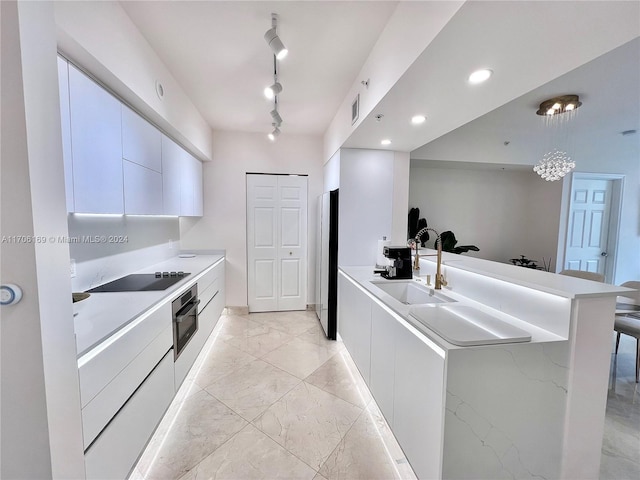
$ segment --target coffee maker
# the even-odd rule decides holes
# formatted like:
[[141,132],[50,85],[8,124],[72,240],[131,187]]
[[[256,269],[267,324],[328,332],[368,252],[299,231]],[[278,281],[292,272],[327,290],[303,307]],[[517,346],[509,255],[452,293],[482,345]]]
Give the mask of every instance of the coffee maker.
[[385,246],[383,250],[384,256],[388,259],[389,264],[381,274],[382,277],[389,279],[412,279],[411,247],[403,247]]

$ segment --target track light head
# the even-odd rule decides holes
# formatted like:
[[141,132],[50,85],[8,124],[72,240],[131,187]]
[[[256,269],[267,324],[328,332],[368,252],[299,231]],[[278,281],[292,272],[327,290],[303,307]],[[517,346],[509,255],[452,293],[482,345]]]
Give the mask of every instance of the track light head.
[[279,82],[275,82],[274,84],[264,89],[264,94],[266,98],[271,99],[272,99],[277,95],[282,92],[282,86]]
[[276,126],[272,132],[268,134],[268,137],[273,143],[276,139],[280,134],[281,133],[278,127]]
[[272,28],[267,31],[264,36],[265,40],[270,47],[277,59],[280,60],[284,59],[288,53],[288,51],[279,37],[276,30],[277,26],[277,15],[272,13]]
[[281,125],[283,121],[282,118],[276,108],[270,112],[270,113],[274,123],[274,125],[279,126]]

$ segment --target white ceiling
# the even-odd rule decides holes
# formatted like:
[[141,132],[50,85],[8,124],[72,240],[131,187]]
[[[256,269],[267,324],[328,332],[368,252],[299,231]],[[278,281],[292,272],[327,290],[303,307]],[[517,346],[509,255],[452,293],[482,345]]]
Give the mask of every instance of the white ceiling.
[[[386,148],[391,150],[412,151],[491,111],[640,36],[640,2],[572,1],[545,2],[529,1],[467,1],[344,144],[347,148]],[[492,68],[494,73],[490,80],[480,85],[471,85],[467,83],[468,74],[479,68]],[[565,93],[577,90],[589,97],[598,95],[595,91],[581,91],[581,83],[570,83],[555,93]],[[412,126],[409,119],[416,113],[426,114],[428,120],[420,126]],[[640,61],[637,57],[623,68],[637,70]],[[380,147],[380,140],[387,138],[393,142],[389,147]],[[374,119],[377,114],[385,115],[381,122]],[[609,94],[616,96],[616,89],[608,88]],[[589,110],[590,97],[583,110]],[[628,93],[630,85],[627,81],[624,85]],[[602,72],[604,78],[612,72]],[[615,76],[625,77],[625,72]]]
[[[432,160],[434,165],[463,161],[468,167],[468,162],[489,163],[500,165],[533,165],[550,148],[548,130],[544,129],[546,119],[535,114],[540,102],[558,95],[573,93],[578,94],[583,104],[576,112],[570,126],[570,141],[577,160],[585,155],[597,156],[608,161],[629,156],[630,150],[634,151],[637,159],[640,151],[640,37],[534,90],[443,136],[412,152],[412,159]],[[621,132],[634,129],[638,131],[636,135],[622,136]]]
[[281,130],[288,133],[323,135],[397,4],[393,1],[367,2],[256,1],[252,2],[238,1],[122,1],[123,8],[190,97],[205,119],[216,130],[255,132],[271,131],[270,103],[263,95],[263,88],[273,83],[273,56],[262,35],[271,27],[271,12],[279,14],[278,32],[290,53],[279,65],[279,79],[284,89],[279,98],[279,110],[284,120]]
[[[575,1],[549,2],[527,1],[467,1],[342,146],[413,151],[412,157],[445,160],[444,141],[459,147],[472,144],[468,136],[471,129],[477,146],[509,140],[511,153],[525,143],[524,132],[532,133],[537,118],[530,110],[546,97],[571,91],[580,94],[585,102],[580,115],[586,122],[592,109],[608,109],[624,129],[635,128],[627,118],[634,113],[612,108],[615,96],[638,89],[628,71],[616,75],[616,82],[608,82],[609,71],[588,74],[589,81],[569,76],[554,85],[551,81],[640,36],[640,2],[616,1]],[[262,94],[263,88],[272,83],[273,58],[262,36],[270,26],[271,11],[279,14],[279,33],[290,53],[280,64],[280,79],[284,89],[279,99],[283,133],[324,134],[398,2],[360,1],[351,2],[331,1],[173,1],[122,1],[123,8],[180,83],[213,130],[267,132],[271,129],[270,104]],[[495,75],[485,84],[469,87],[465,78],[478,67],[492,67]],[[417,112],[427,114],[427,122],[418,128],[410,125],[409,118]],[[640,59],[631,52],[620,68],[637,70]],[[447,134],[482,116],[483,120],[463,128],[464,137]],[[444,135],[442,141],[422,150],[418,148]],[[381,138],[392,138],[390,147],[380,147]],[[381,123],[374,119],[377,114],[385,115]],[[479,161],[466,156],[466,161]]]

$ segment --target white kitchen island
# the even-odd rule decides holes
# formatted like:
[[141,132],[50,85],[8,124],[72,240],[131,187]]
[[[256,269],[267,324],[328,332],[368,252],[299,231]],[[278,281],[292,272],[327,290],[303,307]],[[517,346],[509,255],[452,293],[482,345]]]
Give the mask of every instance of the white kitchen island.
[[[448,284],[442,291],[448,302],[419,307],[404,304],[381,289],[380,277],[373,275],[373,267],[341,267],[339,276],[338,313],[339,333],[419,478],[581,478],[598,478],[609,369],[615,298],[624,288],[451,254],[443,254],[443,272]],[[452,305],[463,306],[527,332],[531,340],[490,345],[460,346],[447,341],[409,313],[420,310],[422,318]],[[434,276],[436,264],[429,259],[421,259],[421,271],[417,283],[424,285],[426,275]]]

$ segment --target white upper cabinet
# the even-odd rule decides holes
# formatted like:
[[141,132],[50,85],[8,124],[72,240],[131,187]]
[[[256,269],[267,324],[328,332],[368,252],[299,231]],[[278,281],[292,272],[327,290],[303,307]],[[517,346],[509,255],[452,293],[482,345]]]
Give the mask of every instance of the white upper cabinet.
[[164,200],[164,215],[203,216],[203,171],[202,162],[191,155],[180,146],[167,137],[163,135],[162,140],[162,157]]
[[159,215],[163,214],[163,178],[161,173],[123,159],[124,183],[125,214],[150,215]]
[[162,173],[161,149],[162,135],[160,131],[136,113],[124,105],[122,107],[122,139],[123,159],[127,160],[157,172]]
[[58,70],[67,211],[79,213],[196,216],[203,216],[203,174],[202,163],[147,121],[121,102],[63,58],[58,56]]
[[181,177],[187,153],[178,145],[165,135],[162,135],[162,152],[163,206],[163,213],[166,215],[181,215]]
[[203,169],[201,161],[192,156],[187,153],[186,164],[182,177],[181,216],[203,216]]
[[74,212],[73,177],[71,141],[71,119],[69,99],[69,83],[68,62],[64,59],[58,56],[58,68],[59,88],[61,119],[62,146],[63,156],[66,200],[67,212]]
[[71,142],[73,157],[73,181],[74,211],[88,213],[105,213],[120,214],[124,213],[122,149],[121,107],[120,102],[73,66],[69,64],[69,87],[71,124]]

